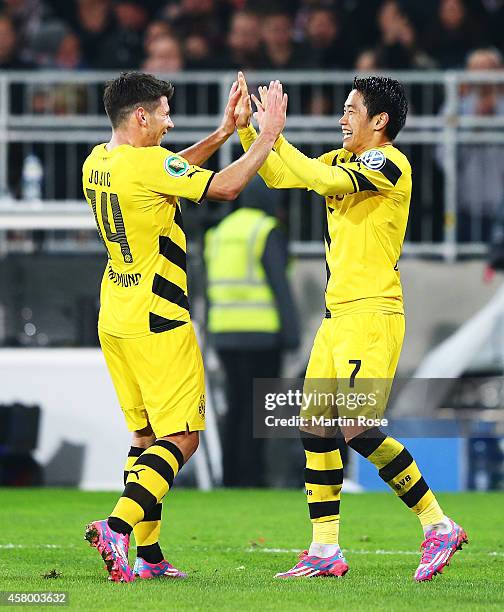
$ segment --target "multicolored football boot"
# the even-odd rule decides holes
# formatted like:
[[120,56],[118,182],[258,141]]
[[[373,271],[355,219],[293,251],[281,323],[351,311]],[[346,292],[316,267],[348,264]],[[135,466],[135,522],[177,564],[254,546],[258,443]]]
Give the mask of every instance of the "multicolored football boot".
[[425,539],[421,545],[422,554],[420,563],[413,578],[417,581],[423,581],[432,580],[433,576],[442,572],[443,568],[448,565],[452,557],[457,550],[461,550],[464,543],[468,543],[467,533],[462,528],[450,519],[452,528],[450,532],[446,534],[439,534],[434,529],[425,534]]
[[142,558],[136,557],[133,571],[134,575],[142,579],[164,578],[181,579],[186,578],[187,574],[178,570],[167,561],[164,560],[156,564],[149,563]]
[[92,547],[96,548],[105,562],[105,567],[109,573],[109,580],[116,582],[132,582],[135,577],[128,563],[129,536],[112,531],[108,525],[107,519],[89,523],[86,528],[84,539],[88,541]]
[[339,577],[344,576],[349,569],[349,567],[339,546],[337,552],[330,557],[324,558],[309,555],[307,550],[299,554],[300,561],[292,568],[286,572],[276,574],[274,578],[279,578],[286,579],[291,578],[328,577],[332,576]]

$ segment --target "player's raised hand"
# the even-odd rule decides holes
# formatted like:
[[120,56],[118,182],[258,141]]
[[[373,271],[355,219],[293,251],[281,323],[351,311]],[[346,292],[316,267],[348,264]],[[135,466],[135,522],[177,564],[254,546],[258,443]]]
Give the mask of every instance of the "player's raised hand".
[[238,83],[237,81],[234,81],[230,90],[227,104],[224,113],[222,121],[220,128],[224,131],[226,135],[232,135],[235,129],[235,121],[234,117],[236,110],[237,105],[240,99],[241,94]]
[[259,86],[258,90],[260,98],[260,101],[253,93],[251,97],[256,107],[256,112],[253,113],[253,116],[257,123],[260,124],[266,105],[267,87],[263,86]]
[[237,129],[248,127],[252,113],[252,108],[247,84],[244,76],[242,72],[238,72],[238,88],[240,92],[240,98],[234,112],[234,119]]
[[282,84],[278,81],[271,81],[265,97],[265,108],[259,123],[260,131],[270,132],[277,136],[281,133],[285,125],[287,105],[288,101],[287,94],[284,94]]

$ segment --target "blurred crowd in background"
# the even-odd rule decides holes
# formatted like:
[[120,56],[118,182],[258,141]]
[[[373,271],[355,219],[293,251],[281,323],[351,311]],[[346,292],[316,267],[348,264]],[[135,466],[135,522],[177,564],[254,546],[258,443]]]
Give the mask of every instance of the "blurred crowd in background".
[[[504,69],[504,0],[70,0],[0,0],[0,70],[139,70],[172,74],[178,91],[170,106],[176,115],[219,114],[222,95],[214,78],[204,85],[177,83],[177,73],[195,70],[266,70],[275,75],[284,70],[348,70],[353,71],[459,69],[470,71],[495,71]],[[89,143],[71,140],[67,142],[43,140],[29,144],[22,140],[9,142],[6,192],[1,195],[24,199],[81,199],[80,166],[89,149]],[[458,241],[489,241],[496,218],[504,220],[504,171],[501,143],[458,145]],[[408,240],[438,242],[443,236],[444,147],[442,143],[435,147],[412,145],[407,152],[420,178],[414,188]],[[28,83],[21,80],[12,84],[9,91],[9,110],[13,116],[44,115],[102,114],[101,85],[92,87],[83,83]],[[289,113],[317,116],[338,116],[346,95],[344,87],[337,91],[328,83],[316,88],[301,83],[296,90],[289,84]],[[461,85],[457,111],[460,116],[504,116],[504,91],[501,84]],[[411,115],[449,115],[443,87],[413,84],[407,88]],[[300,239],[312,237],[310,212],[302,215]],[[31,190],[25,177],[36,177],[36,187]],[[320,154],[304,146],[306,154]]]
[[0,0],[0,69],[50,68],[80,70],[85,69],[139,69],[156,72],[175,72],[183,70],[248,69],[276,70],[317,68],[345,70],[463,68],[470,50],[492,46],[504,52],[504,0],[263,0],[4,0]]

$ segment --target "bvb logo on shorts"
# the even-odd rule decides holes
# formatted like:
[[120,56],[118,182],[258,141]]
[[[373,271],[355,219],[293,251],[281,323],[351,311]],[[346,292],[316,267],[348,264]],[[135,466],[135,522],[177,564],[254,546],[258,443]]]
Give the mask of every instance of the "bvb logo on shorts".
[[198,409],[198,412],[201,418],[205,418],[205,403],[206,405],[205,398],[205,394],[201,394],[200,397]]

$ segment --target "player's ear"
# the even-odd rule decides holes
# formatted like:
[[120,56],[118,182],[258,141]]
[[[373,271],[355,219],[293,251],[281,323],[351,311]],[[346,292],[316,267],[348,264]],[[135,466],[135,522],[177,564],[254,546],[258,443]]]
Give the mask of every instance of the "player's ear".
[[139,126],[145,127],[147,124],[147,112],[144,107],[139,107],[137,108],[136,108],[134,113],[136,119]]
[[375,123],[375,130],[380,131],[384,129],[388,123],[389,122],[389,118],[388,113],[384,112],[381,113],[377,115],[376,114]]

